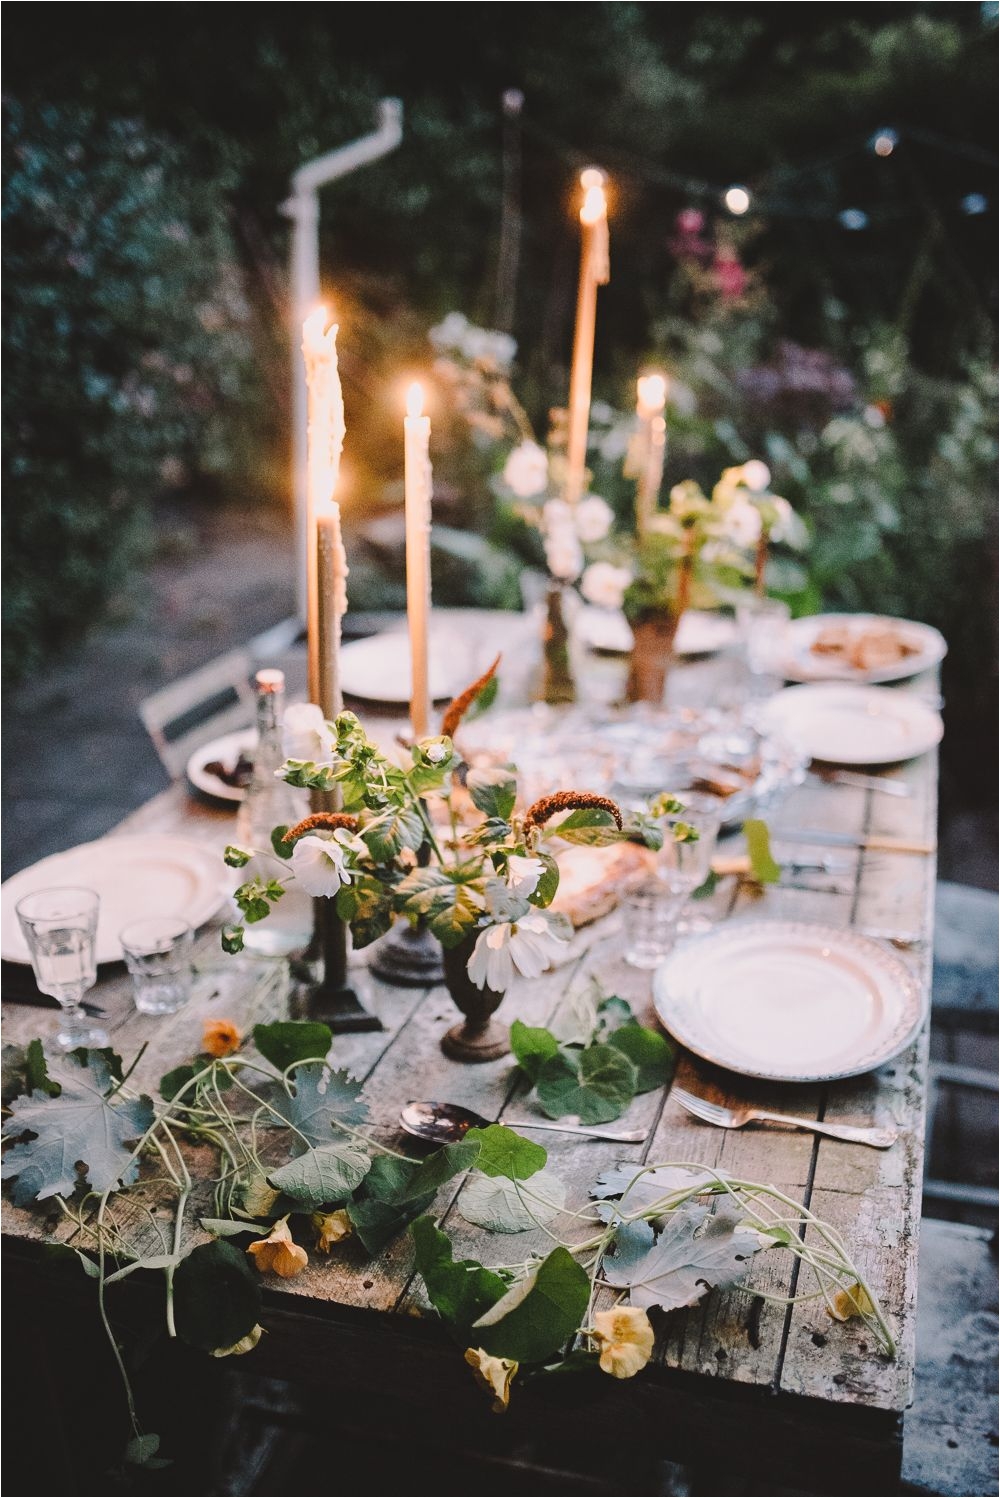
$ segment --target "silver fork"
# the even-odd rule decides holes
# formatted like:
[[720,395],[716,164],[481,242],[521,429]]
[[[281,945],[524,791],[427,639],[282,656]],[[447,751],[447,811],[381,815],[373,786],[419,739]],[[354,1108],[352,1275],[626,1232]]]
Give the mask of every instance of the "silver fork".
[[751,1108],[729,1109],[675,1087],[670,1095],[690,1113],[704,1122],[724,1128],[739,1128],[753,1121],[758,1120],[784,1124],[847,1141],[884,1149],[895,1143],[899,1135],[897,1129],[861,1128],[848,1125],[833,1124]]

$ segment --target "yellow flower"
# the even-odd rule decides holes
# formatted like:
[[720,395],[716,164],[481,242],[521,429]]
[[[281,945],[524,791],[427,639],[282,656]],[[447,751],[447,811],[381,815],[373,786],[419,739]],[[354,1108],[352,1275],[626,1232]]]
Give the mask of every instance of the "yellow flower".
[[329,1254],[331,1247],[352,1233],[353,1225],[346,1210],[340,1209],[327,1214],[312,1213],[312,1224],[317,1232],[316,1249],[322,1253]]
[[464,1359],[472,1369],[477,1383],[488,1393],[494,1396],[492,1411],[497,1414],[504,1413],[508,1408],[510,1396],[510,1386],[519,1366],[517,1361],[488,1355],[483,1349],[469,1348],[465,1350]]
[[839,1290],[827,1305],[827,1314],[838,1321],[844,1322],[855,1316],[865,1316],[874,1314],[874,1307],[868,1294],[860,1283],[856,1282],[848,1288]]
[[256,1324],[249,1333],[231,1346],[214,1350],[211,1355],[216,1358],[244,1355],[255,1348],[264,1332],[263,1326]]
[[217,1059],[221,1059],[237,1051],[241,1042],[240,1030],[232,1021],[224,1019],[206,1020],[203,1031],[202,1051]]
[[592,1333],[600,1348],[600,1368],[616,1378],[631,1378],[648,1363],[653,1352],[654,1333],[645,1310],[634,1307],[619,1307],[613,1310],[597,1313],[594,1318],[595,1325]]
[[294,1277],[308,1266],[308,1256],[305,1250],[294,1243],[285,1218],[277,1223],[268,1237],[250,1245],[246,1251],[252,1256],[259,1273],[273,1272],[284,1278]]

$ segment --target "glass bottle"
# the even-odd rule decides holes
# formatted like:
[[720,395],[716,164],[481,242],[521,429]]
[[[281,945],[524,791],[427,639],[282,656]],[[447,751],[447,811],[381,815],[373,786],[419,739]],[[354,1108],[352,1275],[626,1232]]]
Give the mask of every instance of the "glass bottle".
[[285,702],[285,676],[280,669],[261,669],[256,673],[257,713],[257,744],[253,752],[253,772],[237,814],[236,842],[240,847],[257,849],[257,854],[240,872],[241,881],[285,879],[285,894],[272,904],[270,915],[260,922],[245,924],[244,946],[247,951],[269,956],[286,956],[304,949],[311,939],[313,926],[313,901],[289,877],[291,865],[272,854],[271,833],[276,825],[293,825],[310,813],[308,792],[289,785],[275,775],[286,757],[283,750],[281,728]]

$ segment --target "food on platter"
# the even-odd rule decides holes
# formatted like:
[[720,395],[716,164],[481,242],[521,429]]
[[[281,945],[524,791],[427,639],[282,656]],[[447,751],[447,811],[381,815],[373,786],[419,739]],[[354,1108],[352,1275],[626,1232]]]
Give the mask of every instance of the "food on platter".
[[829,625],[819,630],[809,649],[813,655],[834,660],[861,673],[895,664],[920,652],[921,646],[892,624],[880,622],[859,627],[846,624]]

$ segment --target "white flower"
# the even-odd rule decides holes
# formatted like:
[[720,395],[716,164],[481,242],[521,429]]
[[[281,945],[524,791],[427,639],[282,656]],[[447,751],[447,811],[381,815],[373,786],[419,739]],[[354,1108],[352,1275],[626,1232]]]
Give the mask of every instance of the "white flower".
[[775,517],[771,525],[770,534],[771,539],[776,542],[783,542],[793,547],[802,547],[807,543],[808,535],[805,524],[786,499],[778,496],[770,496],[770,502]]
[[746,487],[756,493],[762,493],[766,492],[771,479],[771,474],[766,464],[756,458],[745,463],[742,468],[742,481]]
[[612,609],[621,608],[625,590],[633,578],[629,569],[605,562],[595,562],[586,569],[581,580],[580,589],[585,599],[596,606]]
[[505,990],[518,972],[527,979],[539,976],[566,944],[567,938],[557,934],[545,912],[534,910],[516,921],[491,925],[481,932],[468,963],[468,972],[471,980],[478,988],[489,987],[498,992]]
[[756,505],[744,497],[738,495],[724,513],[722,522],[723,534],[738,547],[746,549],[754,547],[760,538],[762,527],[762,516]]
[[322,710],[318,705],[310,703],[294,703],[285,708],[282,725],[282,743],[285,758],[331,764],[335,758],[335,735],[325,721]]
[[358,855],[366,851],[364,843],[344,828],[338,828],[330,836],[309,834],[296,841],[291,861],[295,879],[305,892],[314,897],[335,896],[340,887],[351,883],[355,870],[347,861],[351,854]]
[[503,878],[493,878],[486,881],[484,891],[487,909],[494,922],[499,923],[515,922],[530,913],[531,906],[525,896],[511,887]]
[[428,746],[424,752],[427,759],[433,764],[439,764],[448,758],[448,750],[444,743],[438,742]]
[[625,424],[617,424],[600,437],[598,444],[598,450],[603,460],[609,463],[615,463],[625,456],[629,446],[630,436],[629,427]]
[[506,370],[514,359],[517,349],[517,342],[506,333],[478,328],[470,325],[466,330],[461,346],[463,354],[470,360],[489,366],[495,366],[502,370]]
[[598,495],[589,495],[579,501],[576,507],[576,527],[579,538],[585,544],[599,542],[607,536],[614,518],[614,513],[610,505]]
[[517,855],[509,855],[507,862],[507,883],[511,890],[516,892],[526,898],[535,892],[539,882],[545,873],[545,865],[540,858]]
[[878,430],[884,428],[886,424],[886,420],[883,411],[876,406],[872,405],[867,405],[862,414],[862,418],[866,425],[873,429]]
[[429,330],[428,336],[431,343],[435,348],[462,349],[469,324],[467,318],[458,311],[446,315],[442,322]]
[[563,536],[558,538],[546,539],[545,549],[547,565],[554,578],[570,583],[578,577],[584,564],[584,557],[578,541],[574,538]]
[[520,499],[534,498],[544,492],[548,483],[548,458],[544,448],[532,441],[525,440],[512,450],[505,463],[502,476],[505,484]]
[[608,426],[614,421],[616,412],[607,402],[596,400],[591,402],[590,411],[590,419],[592,424]]

